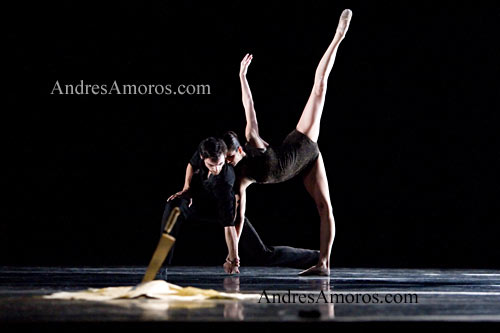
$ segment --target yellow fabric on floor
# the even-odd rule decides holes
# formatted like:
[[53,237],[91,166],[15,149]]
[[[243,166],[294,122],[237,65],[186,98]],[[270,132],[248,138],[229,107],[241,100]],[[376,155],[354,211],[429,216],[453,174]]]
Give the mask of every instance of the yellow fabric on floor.
[[256,299],[261,296],[257,294],[225,293],[210,289],[203,289],[192,287],[181,287],[167,282],[163,280],[155,280],[146,283],[142,283],[134,287],[129,286],[101,288],[99,289],[91,288],[83,291],[67,292],[59,292],[44,296],[44,298],[53,299],[82,300],[102,301],[118,299],[133,299],[143,296],[156,299],[182,301],[189,301],[211,299],[234,299],[239,300]]

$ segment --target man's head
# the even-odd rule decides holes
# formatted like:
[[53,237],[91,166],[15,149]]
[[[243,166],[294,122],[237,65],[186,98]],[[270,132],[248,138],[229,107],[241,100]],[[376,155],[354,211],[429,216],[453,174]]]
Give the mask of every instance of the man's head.
[[214,138],[215,137],[209,137],[201,142],[199,146],[200,156],[203,160],[207,168],[212,174],[217,175],[221,172],[223,166],[224,166],[227,149],[226,145],[223,140]]

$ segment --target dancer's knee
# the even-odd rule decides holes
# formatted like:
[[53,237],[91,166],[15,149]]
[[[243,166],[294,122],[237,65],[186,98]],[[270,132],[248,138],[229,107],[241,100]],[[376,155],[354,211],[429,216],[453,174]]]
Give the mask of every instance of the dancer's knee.
[[315,81],[314,88],[315,89],[313,89],[316,96],[323,97],[325,96],[327,87],[327,79],[322,76],[319,76]]
[[336,30],[336,34],[334,38],[339,42],[343,40],[345,38],[347,31],[344,26],[343,28],[339,28]]
[[171,210],[175,207],[179,207],[182,213],[184,213],[188,210],[190,202],[188,199],[179,197],[166,202],[165,208],[164,212],[168,212]]
[[333,212],[331,204],[325,199],[319,199],[316,204],[318,211],[321,216],[333,216]]

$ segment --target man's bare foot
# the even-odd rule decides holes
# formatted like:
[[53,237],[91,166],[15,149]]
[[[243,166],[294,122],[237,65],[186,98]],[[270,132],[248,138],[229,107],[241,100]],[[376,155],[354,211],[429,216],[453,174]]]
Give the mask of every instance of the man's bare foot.
[[350,9],[346,9],[342,12],[337,29],[337,33],[338,33],[343,36],[347,33],[352,16],[352,12]]
[[330,269],[325,266],[326,265],[317,264],[299,273],[299,276],[329,276],[330,274]]

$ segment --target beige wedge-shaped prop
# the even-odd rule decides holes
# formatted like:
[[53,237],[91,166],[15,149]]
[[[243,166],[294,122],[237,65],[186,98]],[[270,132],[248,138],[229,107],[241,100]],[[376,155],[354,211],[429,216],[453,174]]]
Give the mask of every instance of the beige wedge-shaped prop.
[[142,283],[146,282],[153,281],[166,258],[171,248],[175,241],[175,238],[170,235],[169,234],[175,224],[177,219],[181,212],[179,208],[175,207],[170,214],[160,240],[150,262],[142,281]]

